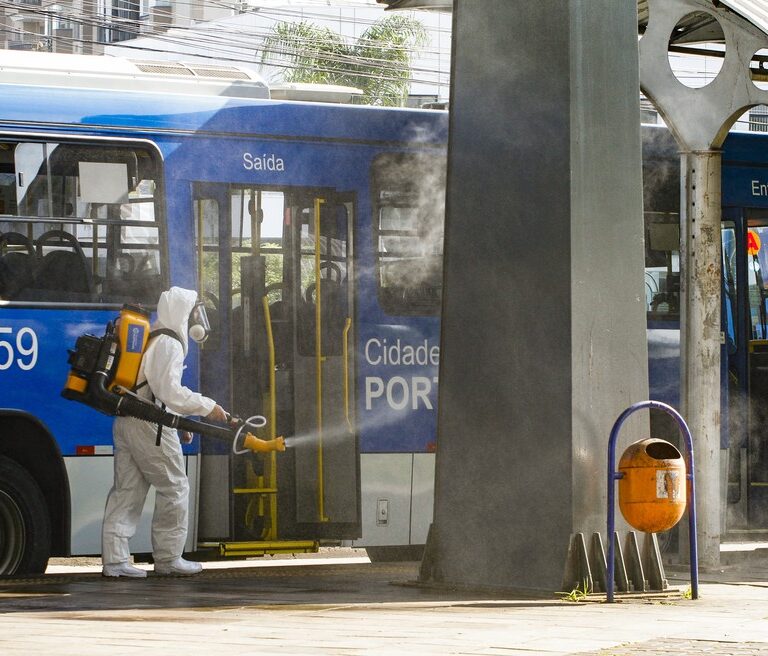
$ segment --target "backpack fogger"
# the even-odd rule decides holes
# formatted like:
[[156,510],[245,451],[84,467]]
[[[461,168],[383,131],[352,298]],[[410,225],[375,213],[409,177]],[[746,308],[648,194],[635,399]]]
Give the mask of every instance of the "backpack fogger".
[[[150,332],[149,312],[138,306],[125,304],[116,323],[109,322],[103,337],[86,334],[77,339],[75,349],[69,351],[68,362],[71,368],[62,393],[63,398],[81,402],[107,415],[133,417],[155,424],[233,442],[233,450],[238,453],[237,446],[239,439],[246,428],[264,426],[265,420],[261,417],[253,417],[246,421],[237,419],[232,426],[215,425],[177,415],[134,393],[141,363],[150,339],[160,334],[170,334],[171,330]],[[285,451],[283,437],[263,441],[247,431],[241,445],[244,449],[258,452]]]

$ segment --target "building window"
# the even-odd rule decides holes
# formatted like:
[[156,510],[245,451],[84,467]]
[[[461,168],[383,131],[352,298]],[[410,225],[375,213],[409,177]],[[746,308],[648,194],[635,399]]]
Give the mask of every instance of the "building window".
[[749,114],[749,130],[756,132],[768,132],[768,106],[761,105],[752,109]]

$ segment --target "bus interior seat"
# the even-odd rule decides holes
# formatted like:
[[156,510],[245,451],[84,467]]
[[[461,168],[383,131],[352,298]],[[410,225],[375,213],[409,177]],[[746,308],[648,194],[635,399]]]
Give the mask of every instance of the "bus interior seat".
[[115,259],[113,263],[109,265],[106,277],[101,279],[102,283],[102,292],[104,299],[114,300],[118,301],[128,297],[136,296],[137,292],[135,279],[136,275],[136,261],[133,256],[127,253],[121,253]]
[[267,286],[266,295],[274,291],[280,291],[280,298],[269,304],[269,308],[275,355],[275,363],[278,368],[284,367],[289,363],[292,346],[290,328],[290,306],[288,302],[289,286],[283,283],[277,283]]
[[160,261],[145,253],[134,257],[136,263],[134,268],[129,275],[131,279],[131,294],[143,298],[150,299],[150,303],[155,303],[161,294],[165,289],[163,285],[163,277],[160,270]]
[[[15,232],[0,233],[0,252],[4,253],[0,259],[0,297],[9,300],[23,295],[23,291],[32,285],[36,261],[34,245],[31,239],[21,233]],[[7,250],[9,246],[21,246],[24,250]]]
[[[268,371],[265,346],[266,332],[263,320],[256,318],[262,315],[261,306],[251,306],[257,316],[255,317],[256,325],[252,327],[247,341],[244,334],[246,325],[244,307],[241,299],[235,306],[235,297],[240,295],[240,290],[234,290],[233,295],[233,305],[230,316],[233,393],[233,410],[239,414],[250,413],[252,401],[260,392],[268,387]],[[250,352],[246,352],[246,344],[250,344]]]
[[[321,349],[324,355],[338,355],[342,354],[343,332],[347,315],[346,284],[342,282],[340,274],[336,280],[332,277],[320,277],[321,303],[322,341]],[[299,323],[298,338],[302,353],[315,354],[315,332],[316,320],[315,283],[310,283],[306,289],[300,304],[298,319]],[[321,267],[329,271],[336,271],[334,267]]]
[[242,301],[238,300],[235,306],[235,296],[241,293],[238,290],[232,293],[232,305],[230,317],[230,331],[231,337],[232,353],[235,358],[240,358],[244,352],[243,315]]
[[[286,294],[290,291],[288,286],[282,283],[276,283],[266,287],[267,297],[271,292],[280,291],[281,295],[280,299],[269,304],[269,309],[275,355],[275,363],[278,368],[282,367],[289,362],[291,346],[291,337],[289,324],[290,312]],[[231,327],[232,351],[235,357],[243,352],[243,313],[242,304],[233,307],[231,313]]]
[[[256,324],[250,326],[250,334],[246,340],[245,309],[243,305],[241,292],[238,288],[232,292],[232,307],[230,317],[231,348],[233,379],[239,389],[236,398],[243,399],[248,397],[248,390],[253,391],[255,384],[263,384],[263,374],[266,370],[265,363],[261,359],[265,354],[262,341],[265,336],[265,329],[262,321],[255,319]],[[257,315],[261,315],[260,306],[250,306],[255,310]],[[238,407],[236,412],[245,412],[248,408]],[[256,370],[252,366],[254,362],[253,355],[257,357]],[[250,351],[246,353],[246,345],[250,345]]]
[[[218,298],[211,291],[203,291],[202,296],[211,329],[209,340],[218,341],[221,333],[220,320],[220,315],[218,305]],[[206,348],[210,350],[212,348],[209,344]]]
[[[34,288],[44,296],[55,294],[57,298],[64,300],[90,300],[93,295],[93,284],[91,272],[82,248],[74,235],[61,230],[51,230],[40,236],[37,241],[37,255],[39,262],[35,275]],[[45,247],[68,247],[72,250],[52,250],[45,254]]]

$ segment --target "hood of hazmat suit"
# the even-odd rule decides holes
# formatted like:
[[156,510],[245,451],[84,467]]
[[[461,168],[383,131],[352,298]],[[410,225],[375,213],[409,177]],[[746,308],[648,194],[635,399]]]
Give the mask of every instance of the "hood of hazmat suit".
[[214,409],[215,401],[189,389],[181,384],[184,367],[183,362],[188,350],[188,319],[197,299],[197,292],[173,286],[170,290],[162,293],[158,302],[157,317],[152,329],[166,328],[174,331],[181,340],[181,344],[175,338],[165,335],[161,335],[152,339],[143,357],[137,381],[139,385],[146,380],[148,385],[139,392],[146,396],[152,394],[170,410],[181,415],[195,415],[206,416]]
[[157,308],[157,318],[154,329],[165,328],[172,330],[180,337],[185,357],[188,350],[188,320],[197,300],[197,292],[179,287],[173,287],[161,294]]

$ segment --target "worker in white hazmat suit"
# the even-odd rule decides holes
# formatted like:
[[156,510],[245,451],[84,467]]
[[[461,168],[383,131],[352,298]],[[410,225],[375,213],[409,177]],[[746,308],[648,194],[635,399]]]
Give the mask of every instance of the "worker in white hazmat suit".
[[[102,531],[102,575],[109,577],[146,577],[146,571],[130,564],[129,539],[134,535],[150,485],[156,489],[156,498],[151,533],[155,573],[162,575],[191,575],[201,572],[202,564],[185,560],[182,555],[187,536],[189,485],[185,469],[179,434],[174,428],[162,427],[131,417],[116,417],[113,428],[114,450],[114,484],[108,495]],[[157,320],[152,330],[164,329],[165,334],[156,334],[150,341],[141,363],[137,381],[137,393],[180,415],[200,415],[211,421],[226,423],[226,412],[213,400],[182,386],[183,363],[188,347],[188,337],[201,342],[206,339],[209,328],[205,313],[195,291],[174,287],[160,295],[157,310]],[[192,436],[186,435],[182,439],[189,440]]]

